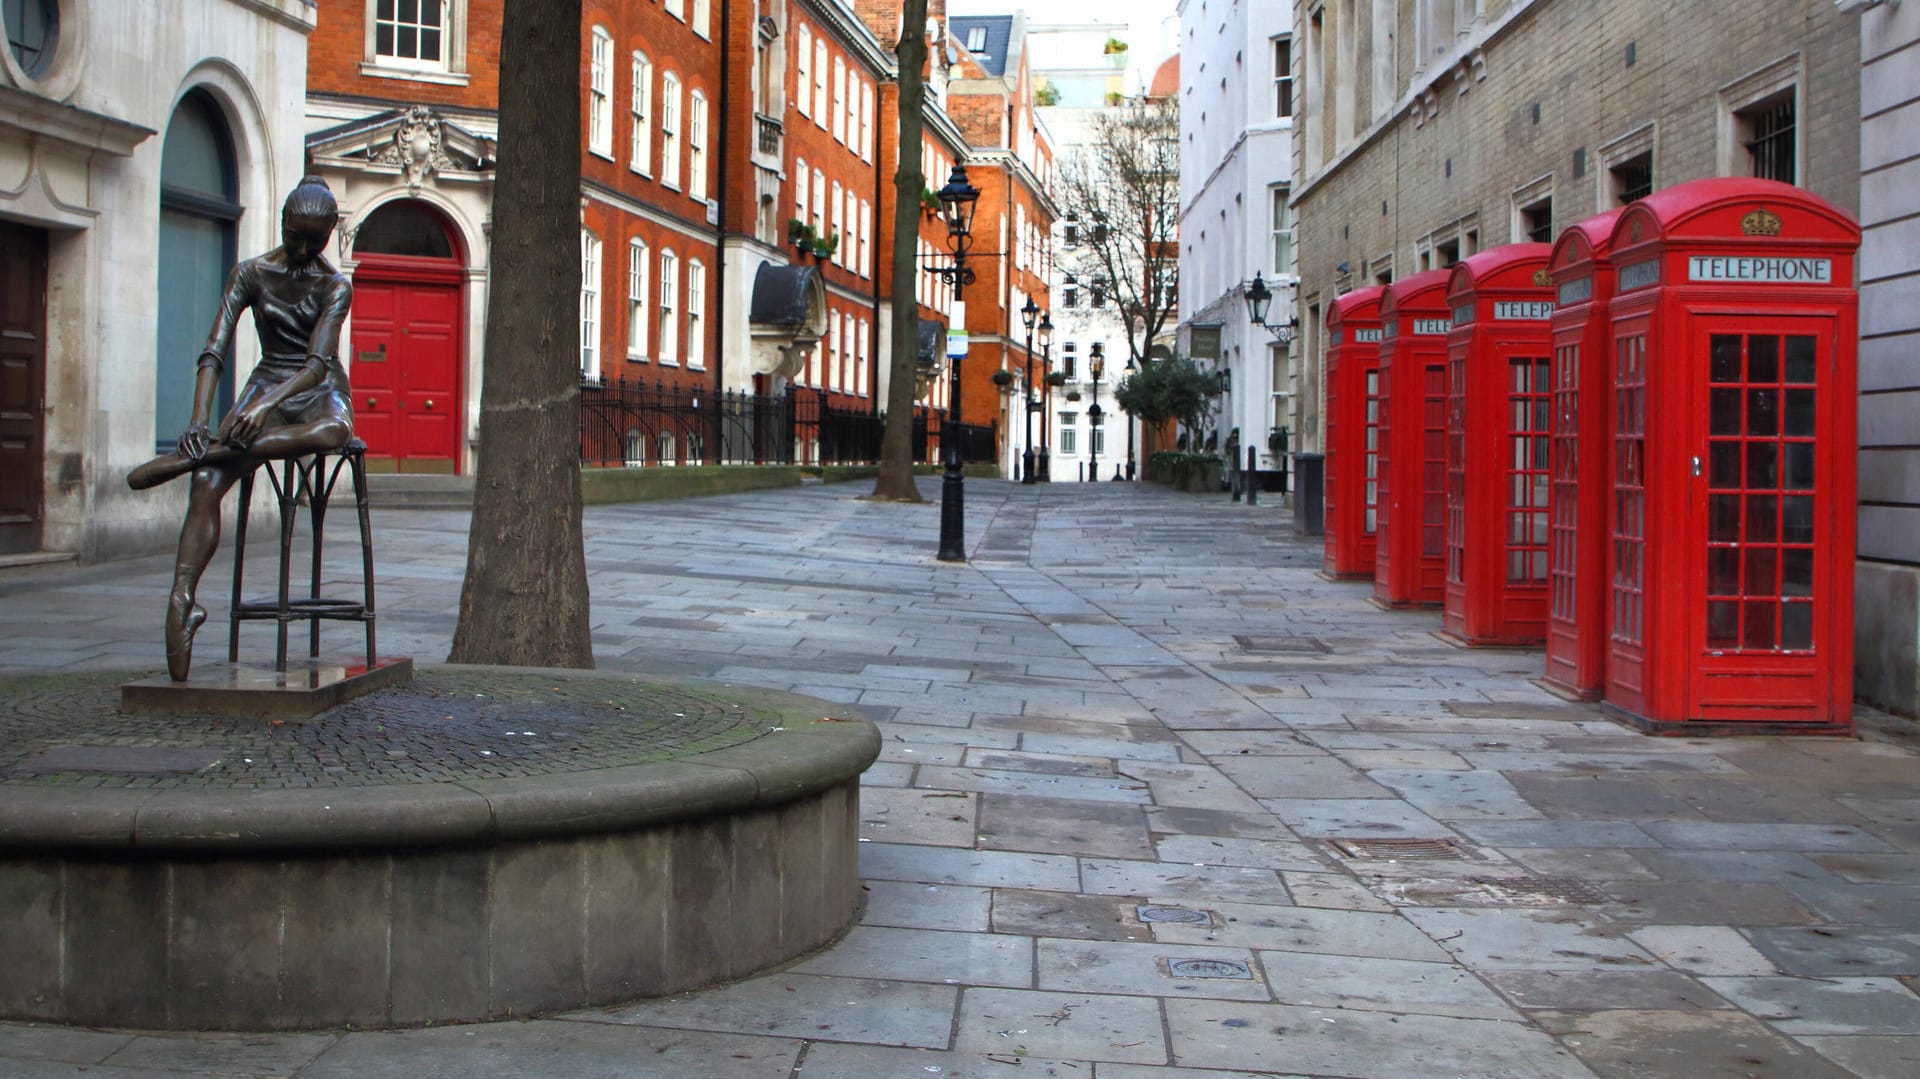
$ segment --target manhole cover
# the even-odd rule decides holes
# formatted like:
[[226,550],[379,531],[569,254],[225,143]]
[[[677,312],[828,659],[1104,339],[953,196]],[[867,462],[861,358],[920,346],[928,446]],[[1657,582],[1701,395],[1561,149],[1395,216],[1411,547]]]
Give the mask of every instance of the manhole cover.
[[1328,647],[1317,638],[1309,636],[1256,636],[1235,634],[1234,639],[1244,652],[1252,654],[1329,653]]
[[1141,923],[1158,923],[1212,925],[1211,916],[1204,911],[1185,908],[1161,906],[1140,906],[1135,909]]
[[1353,859],[1382,860],[1448,860],[1478,857],[1459,846],[1454,840],[1433,838],[1335,838],[1327,841],[1342,857]]
[[1173,977],[1203,979],[1251,979],[1252,975],[1248,965],[1237,961],[1199,958],[1185,958],[1167,960],[1168,973]]

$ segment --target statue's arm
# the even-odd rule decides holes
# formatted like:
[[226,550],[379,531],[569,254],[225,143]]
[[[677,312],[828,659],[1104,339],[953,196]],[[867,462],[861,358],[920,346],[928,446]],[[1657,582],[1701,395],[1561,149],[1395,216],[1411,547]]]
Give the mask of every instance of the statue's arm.
[[248,263],[240,262],[230,271],[217,313],[206,342],[197,359],[197,373],[190,421],[178,442],[178,452],[196,461],[205,453],[212,440],[210,424],[224,358],[231,346],[240,314],[252,301],[253,281]]
[[251,402],[248,406],[229,419],[226,432],[230,440],[243,445],[249,445],[263,428],[266,416],[283,401],[318,385],[326,375],[327,364],[334,356],[342,326],[351,302],[351,286],[344,278],[336,276],[329,279],[324,286],[327,290],[309,338],[307,357],[300,370]]

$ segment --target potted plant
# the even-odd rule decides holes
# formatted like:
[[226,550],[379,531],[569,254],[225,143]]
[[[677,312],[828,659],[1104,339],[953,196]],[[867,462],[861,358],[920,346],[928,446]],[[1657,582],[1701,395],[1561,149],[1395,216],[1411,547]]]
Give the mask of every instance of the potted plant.
[[1288,445],[1288,433],[1287,428],[1280,426],[1270,427],[1267,443],[1269,454],[1276,459],[1285,457]]
[[998,387],[1005,391],[1013,383],[1014,377],[1011,371],[1004,369],[994,370],[991,376],[992,382]]
[[813,237],[811,243],[811,252],[817,261],[824,262],[830,259],[837,249],[840,239],[840,235],[836,233],[828,235]]
[[1052,371],[1046,377],[1046,381],[1048,385],[1055,387],[1064,386],[1068,380],[1066,373],[1062,371]]
[[938,216],[941,211],[941,204],[936,192],[930,188],[924,188],[919,197],[923,212],[929,217]]
[[1103,46],[1103,54],[1107,57],[1110,64],[1116,68],[1124,68],[1127,63],[1128,46],[1124,41],[1110,37]]
[[788,241],[795,248],[796,256],[803,256],[811,251],[816,238],[813,230],[803,219],[793,218],[788,221]]
[[1082,399],[1082,395],[1080,391],[1076,390],[1070,390],[1065,395],[1065,400],[1072,402],[1077,402]]

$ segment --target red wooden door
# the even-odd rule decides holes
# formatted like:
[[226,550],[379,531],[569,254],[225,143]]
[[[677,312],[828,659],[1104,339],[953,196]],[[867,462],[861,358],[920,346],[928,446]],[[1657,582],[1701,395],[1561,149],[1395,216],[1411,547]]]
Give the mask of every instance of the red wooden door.
[[43,511],[44,436],[42,405],[45,363],[45,301],[46,245],[44,232],[0,223],[0,554],[30,552],[40,548]]
[[1831,633],[1852,630],[1831,626],[1833,575],[1829,572],[1833,514],[1853,511],[1832,502],[1829,455],[1852,451],[1834,438],[1831,393],[1835,328],[1830,318],[1701,318],[1694,327],[1693,357],[1705,357],[1706,408],[1696,407],[1689,444],[1692,495],[1703,502],[1706,512],[1690,515],[1686,552],[1691,563],[1687,639],[1699,658],[1690,667],[1688,715],[1719,719],[1776,719],[1780,709],[1825,710]]
[[457,472],[462,408],[459,379],[461,292],[457,281],[408,279],[427,275],[394,273],[393,268],[369,261],[356,272],[353,320],[353,382],[356,432],[367,443],[370,458],[400,472]]

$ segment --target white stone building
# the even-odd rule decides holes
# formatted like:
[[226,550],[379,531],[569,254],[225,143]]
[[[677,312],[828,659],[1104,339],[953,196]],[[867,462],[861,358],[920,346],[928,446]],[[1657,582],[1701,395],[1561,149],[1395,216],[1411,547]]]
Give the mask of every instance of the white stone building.
[[[278,205],[302,175],[302,120],[308,36],[317,20],[312,0],[176,0],[134,4],[121,0],[38,0],[7,5],[5,48],[0,54],[0,321],[0,556],[10,560],[99,559],[162,548],[177,534],[186,500],[183,483],[135,494],[124,484],[127,470],[171,444],[186,420],[199,350],[231,262],[278,245]],[[256,362],[257,344],[245,333],[226,369],[228,395]]]
[[1842,0],[1840,8],[1859,10],[1862,63],[1860,78],[1860,217],[1864,235],[1860,259],[1860,497],[1856,589],[1856,690],[1863,699],[1907,715],[1920,714],[1920,450],[1920,334],[1920,165],[1920,4]]
[[1292,112],[1291,13],[1287,5],[1249,0],[1181,0],[1180,15],[1180,118],[1181,208],[1179,252],[1179,340],[1181,353],[1225,373],[1217,424],[1220,432],[1240,431],[1242,445],[1257,448],[1261,471],[1278,470],[1282,461],[1269,447],[1280,428],[1298,431],[1294,395],[1297,390],[1285,343],[1250,321],[1245,295],[1257,271],[1273,296],[1267,324],[1284,327],[1294,307],[1289,210]]

